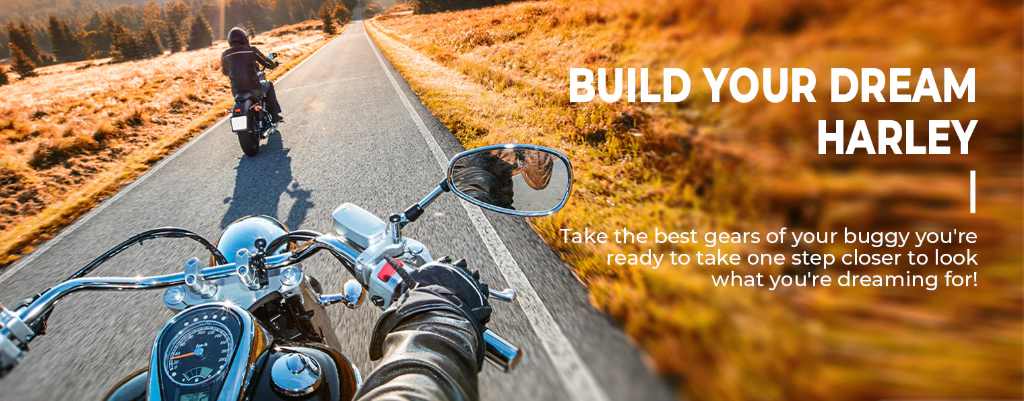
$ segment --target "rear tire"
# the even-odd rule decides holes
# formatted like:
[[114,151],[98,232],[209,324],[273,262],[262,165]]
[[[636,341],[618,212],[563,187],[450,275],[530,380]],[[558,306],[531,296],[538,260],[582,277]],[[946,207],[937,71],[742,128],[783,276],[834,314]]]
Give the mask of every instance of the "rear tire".
[[238,133],[238,138],[239,144],[244,154],[251,157],[257,155],[259,152],[260,140],[259,136],[250,132]]

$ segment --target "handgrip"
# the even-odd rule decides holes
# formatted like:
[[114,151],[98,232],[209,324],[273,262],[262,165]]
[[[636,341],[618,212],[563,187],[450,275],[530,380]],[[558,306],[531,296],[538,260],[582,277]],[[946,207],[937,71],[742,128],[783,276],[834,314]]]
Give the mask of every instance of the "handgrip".
[[511,343],[489,329],[485,329],[483,335],[485,346],[485,358],[489,361],[497,366],[507,373],[516,367],[522,359],[523,353],[520,349]]

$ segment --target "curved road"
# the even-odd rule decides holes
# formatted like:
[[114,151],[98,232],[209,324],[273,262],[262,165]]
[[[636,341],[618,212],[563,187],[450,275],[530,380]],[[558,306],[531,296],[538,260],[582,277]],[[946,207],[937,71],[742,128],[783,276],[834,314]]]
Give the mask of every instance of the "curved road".
[[[159,226],[183,226],[214,240],[227,223],[248,214],[273,214],[291,227],[331,231],[330,211],[341,202],[353,202],[383,217],[421,198],[443,175],[440,162],[463,149],[450,133],[427,111],[371,43],[360,21],[355,21],[339,36],[276,84],[287,117],[282,136],[274,136],[256,158],[242,157],[235,138],[222,121],[18,264],[0,272],[0,301],[7,305],[47,287],[132,233]],[[479,211],[450,196],[444,196],[403,233],[424,242],[436,256],[465,257],[497,289],[517,282],[521,298],[514,304],[496,303],[492,327],[527,351],[526,360],[510,375],[487,366],[479,379],[484,400],[673,400],[671,388],[648,371],[639,353],[616,327],[589,305],[586,292],[570,272],[523,220]],[[173,315],[161,305],[162,291],[74,294],[58,306],[49,322],[49,332],[32,343],[32,350],[16,370],[0,381],[0,401],[65,400],[95,400],[124,375],[147,364],[150,345],[160,326]],[[163,240],[130,249],[93,275],[149,275],[180,270],[188,256],[203,256],[201,248],[179,240]],[[367,358],[368,338],[378,312],[369,304],[353,312],[340,306],[329,309],[345,352],[365,374],[373,365]],[[326,256],[320,256],[305,265],[329,290],[338,288],[347,275]]]

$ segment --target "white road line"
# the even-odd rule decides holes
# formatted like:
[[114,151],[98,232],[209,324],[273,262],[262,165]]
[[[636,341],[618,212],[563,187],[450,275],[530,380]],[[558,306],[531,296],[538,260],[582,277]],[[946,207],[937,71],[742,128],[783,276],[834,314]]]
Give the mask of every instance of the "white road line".
[[[104,201],[98,206],[81,217],[71,225],[63,229],[53,238],[45,242],[32,252],[22,258],[13,265],[4,270],[0,278],[0,283],[4,282],[30,263],[97,215],[105,209],[122,198],[129,192],[170,162],[175,159],[208,134],[227,121],[225,116],[201,134],[191,140],[173,153],[156,164],[144,174],[120,190],[113,196]],[[276,80],[275,83],[281,82],[292,73],[314,58],[318,53],[329,45],[334,38]],[[340,38],[339,34],[335,39]]]
[[[497,265],[498,269],[510,286],[518,290],[517,300],[554,365],[555,369],[573,400],[580,401],[608,401],[608,397],[603,391],[568,339],[561,330],[533,287],[481,209],[464,201],[460,201],[476,229],[481,239]],[[366,31],[364,25],[364,33],[381,66],[434,156],[442,171],[447,167],[448,159],[386,65],[385,61]]]

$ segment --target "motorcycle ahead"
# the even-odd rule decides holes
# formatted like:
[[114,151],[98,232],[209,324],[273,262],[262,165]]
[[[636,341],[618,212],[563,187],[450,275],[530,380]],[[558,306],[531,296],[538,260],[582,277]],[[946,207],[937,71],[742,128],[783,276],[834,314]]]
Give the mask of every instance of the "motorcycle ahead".
[[[257,74],[262,90],[257,93],[253,91],[248,91],[235,95],[234,104],[230,112],[230,125],[232,130],[238,137],[239,144],[244,154],[248,156],[254,156],[259,153],[261,139],[265,139],[272,134],[281,134],[273,120],[272,115],[267,111],[265,94],[270,83],[265,76],[265,71],[259,64]],[[276,61],[276,53],[271,52],[267,57],[272,61]]]
[[[154,337],[148,368],[126,377],[108,393],[104,400],[196,401],[231,400],[351,400],[361,385],[361,374],[344,355],[324,307],[339,303],[356,309],[368,298],[377,307],[386,308],[410,286],[408,273],[434,261],[423,243],[402,235],[401,228],[417,220],[428,206],[442,194],[448,191],[471,203],[496,212],[521,216],[549,215],[562,208],[571,192],[572,172],[569,160],[557,151],[536,145],[492,145],[462,152],[450,160],[447,177],[418,202],[384,221],[353,203],[343,203],[332,212],[335,234],[324,234],[307,230],[290,231],[271,216],[244,217],[225,228],[216,246],[194,232],[179,228],[161,228],[141,233],[113,247],[57,285],[45,290],[12,311],[0,306],[0,376],[14,368],[28,350],[28,343],[46,332],[46,321],[57,301],[74,292],[99,290],[164,289],[163,302],[175,314]],[[205,268],[199,258],[188,259],[182,272],[146,277],[86,277],[88,273],[136,243],[157,238],[187,238],[201,243],[210,253],[211,266]],[[321,283],[304,272],[301,262],[324,250],[352,275],[338,293],[326,294]],[[489,329],[484,332],[486,359],[507,372],[520,363],[523,353],[514,345]],[[511,302],[515,297],[515,289],[488,290],[491,298]],[[466,261],[443,258],[436,262],[466,266]]]

